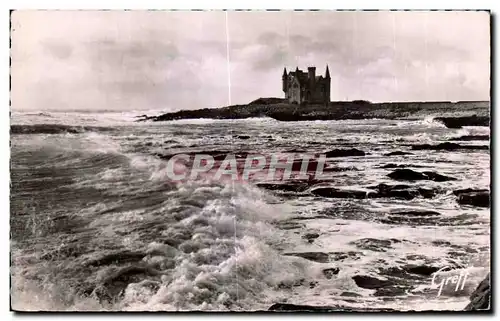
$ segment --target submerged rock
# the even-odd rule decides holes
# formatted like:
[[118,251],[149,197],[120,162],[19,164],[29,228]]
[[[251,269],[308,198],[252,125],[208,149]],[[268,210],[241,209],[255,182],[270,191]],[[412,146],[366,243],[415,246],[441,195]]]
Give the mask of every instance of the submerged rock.
[[309,187],[309,183],[305,182],[288,182],[286,183],[260,183],[256,184],[258,187],[263,188],[269,190],[285,192],[294,192],[298,193],[306,191]]
[[382,165],[379,167],[384,169],[399,168],[404,168],[413,167],[415,168],[420,167],[424,167],[420,165],[404,164],[399,164],[389,163],[387,164]]
[[303,258],[308,260],[313,261],[320,263],[327,263],[330,261],[330,257],[327,253],[319,252],[303,252],[299,253],[286,253],[283,255],[290,256],[295,256]]
[[464,189],[454,190],[453,193],[454,195],[459,196],[461,194],[470,193],[474,192],[475,193],[479,193],[488,192],[489,194],[489,190],[487,189],[477,189],[468,188]]
[[391,244],[392,244],[391,240],[378,239],[370,238],[362,238],[364,239],[360,239],[350,242],[350,243],[361,249],[374,251],[379,252],[386,252],[386,248],[387,249],[391,248]]
[[410,169],[398,169],[387,175],[387,176],[393,179],[398,180],[406,180],[410,181],[423,180],[430,180],[440,182],[456,180],[456,178],[446,176],[433,172],[428,171],[424,172],[420,172],[414,171]]
[[490,139],[489,135],[466,135],[458,137],[450,138],[449,141],[463,141],[480,140],[490,140]]
[[470,192],[468,193],[462,193],[458,195],[457,201],[459,204],[466,205],[470,205],[480,207],[490,207],[490,196],[489,192]]
[[433,189],[415,188],[411,186],[402,184],[389,185],[382,183],[381,184],[374,186],[367,187],[371,189],[376,189],[378,192],[371,197],[397,198],[403,199],[410,200],[416,197],[420,196],[424,198],[431,198],[435,196],[439,191]]
[[320,236],[318,233],[308,233],[304,235],[301,237],[305,239],[310,243],[311,243],[317,238]]
[[316,188],[311,191],[311,193],[318,196],[334,198],[348,198],[363,199],[368,197],[367,193],[366,191],[346,190],[339,189],[330,187],[319,187],[321,188]]
[[378,296],[401,296],[406,294],[408,289],[407,287],[398,287],[394,286],[394,287],[381,288],[377,289],[373,295],[377,297]]
[[440,122],[442,122],[447,128],[462,128],[462,126],[490,126],[490,120],[489,116],[483,116],[471,115],[473,116],[455,117],[437,117],[433,119]]
[[414,274],[426,276],[429,276],[441,269],[438,267],[423,265],[416,265],[418,266],[413,265],[409,265],[404,267],[403,266],[403,270],[409,273]]
[[[370,186],[366,188],[376,191],[350,190],[339,189],[332,187],[320,187],[312,189],[311,192],[314,195],[331,198],[361,199],[372,198],[393,198],[410,200],[420,196],[424,198],[432,198],[439,192],[434,189],[417,188],[402,184],[392,185],[388,185],[382,183],[376,186]],[[435,176],[430,176],[439,182],[443,178],[438,178]],[[439,175],[438,173],[433,175]],[[430,177],[426,176],[424,177],[428,178]]]
[[302,305],[283,303],[274,303],[267,311],[296,312],[300,311],[305,312],[339,312],[343,311],[348,312],[391,312],[396,310],[388,308],[363,308],[355,307],[357,308],[350,307],[346,307],[338,305],[336,306],[320,306]]
[[470,302],[464,309],[465,311],[484,310],[490,310],[490,299],[491,295],[490,282],[490,272],[486,277],[478,286],[475,291],[471,294],[470,298]]
[[322,272],[325,276],[327,279],[331,279],[333,276],[338,274],[340,270],[339,268],[326,268],[328,269],[323,269]]
[[412,210],[408,211],[404,211],[396,212],[389,213],[386,218],[379,219],[380,222],[386,224],[395,224],[418,225],[432,225],[437,224],[437,220],[439,219],[441,214],[437,212],[433,211],[423,210]]
[[444,142],[446,143],[442,143],[435,145],[424,144],[422,145],[416,145],[412,146],[413,151],[414,150],[437,150],[435,151],[444,150],[448,151],[461,150],[488,150],[490,146],[484,145],[461,145],[456,143]]
[[414,155],[414,154],[410,152],[399,151],[396,151],[392,152],[384,154],[384,156],[399,156],[410,155]]
[[365,152],[354,148],[350,149],[335,149],[324,153],[326,157],[332,158],[335,157],[339,157],[358,156],[365,156]]
[[364,288],[367,289],[376,289],[384,287],[393,285],[393,282],[392,282],[388,280],[383,280],[375,278],[370,276],[364,275],[356,275],[352,277],[352,278],[358,287]]

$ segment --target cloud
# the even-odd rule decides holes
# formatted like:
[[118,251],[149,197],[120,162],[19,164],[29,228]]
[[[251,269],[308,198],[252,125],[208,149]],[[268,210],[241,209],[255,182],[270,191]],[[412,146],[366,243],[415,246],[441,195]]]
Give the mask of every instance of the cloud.
[[329,65],[332,78],[332,100],[363,99],[374,101],[419,100],[489,100],[489,14],[485,12],[340,12],[329,11],[309,12],[217,12],[121,11],[15,11],[12,17],[12,109],[160,109],[169,110],[223,106],[229,103],[243,103],[265,96],[282,96],[281,77],[283,66],[292,69],[315,65],[318,73],[323,74],[325,66]]

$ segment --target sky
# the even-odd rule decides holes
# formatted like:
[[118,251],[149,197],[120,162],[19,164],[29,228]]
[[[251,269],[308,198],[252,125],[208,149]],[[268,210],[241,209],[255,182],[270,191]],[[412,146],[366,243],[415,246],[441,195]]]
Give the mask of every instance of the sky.
[[458,11],[245,11],[13,11],[11,18],[11,110],[114,110],[118,111],[157,110],[173,111],[177,110],[220,107],[232,104],[244,104],[261,97],[284,97],[281,82],[283,68],[307,70],[307,66],[316,66],[316,75],[323,74],[328,64],[331,76],[331,101],[363,99],[374,102],[391,101],[438,101],[489,100],[490,84],[490,17],[488,12]]

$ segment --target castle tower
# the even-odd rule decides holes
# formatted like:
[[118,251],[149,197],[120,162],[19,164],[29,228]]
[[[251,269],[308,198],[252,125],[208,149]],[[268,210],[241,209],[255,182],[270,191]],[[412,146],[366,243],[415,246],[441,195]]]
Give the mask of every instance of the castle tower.
[[315,86],[315,73],[316,67],[308,67],[308,76],[310,88],[314,88]]
[[282,89],[285,93],[287,92],[288,84],[288,76],[287,71],[285,66],[282,77]]
[[331,79],[328,65],[326,66],[325,81],[326,88],[325,93],[325,104],[329,104],[331,100],[331,96],[330,98],[331,92],[330,94],[331,86]]

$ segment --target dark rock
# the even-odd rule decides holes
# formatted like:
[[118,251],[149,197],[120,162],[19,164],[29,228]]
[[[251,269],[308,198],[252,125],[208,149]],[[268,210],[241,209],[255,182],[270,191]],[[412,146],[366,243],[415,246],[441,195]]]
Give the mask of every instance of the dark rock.
[[423,166],[407,164],[400,164],[388,163],[390,164],[385,164],[380,166],[380,168],[386,169],[397,168],[402,168],[413,167],[415,168],[419,167],[423,167]]
[[141,261],[147,254],[140,252],[122,251],[120,252],[111,253],[103,255],[99,258],[96,258],[86,262],[86,265],[93,266],[100,266],[114,264],[120,264]]
[[323,273],[327,279],[331,279],[333,276],[338,274],[340,270],[339,268],[327,268],[322,270]]
[[381,288],[377,289],[373,295],[377,297],[380,296],[397,296],[406,295],[406,291],[409,289],[405,287],[388,287],[386,288]]
[[334,306],[320,306],[300,305],[284,303],[274,303],[267,311],[292,312],[299,312],[297,311],[306,312],[393,312],[397,310],[386,308],[357,308],[341,306],[340,305]]
[[414,171],[409,169],[398,169],[387,175],[389,177],[396,180],[426,180],[427,176],[419,172]]
[[304,224],[298,223],[299,222],[287,221],[282,221],[277,224],[280,229],[287,230],[304,228]]
[[350,259],[357,260],[363,255],[362,253],[353,251],[348,251],[350,252],[337,252],[329,253],[332,261],[342,261],[346,259]]
[[466,135],[458,137],[450,138],[449,141],[464,141],[481,140],[488,140],[490,139],[489,135]]
[[448,181],[452,180],[456,180],[456,178],[444,176],[434,172],[427,171],[422,173],[414,171],[410,169],[398,169],[387,175],[387,176],[393,179],[398,180],[406,180],[410,181],[423,180],[430,180],[440,182]]
[[438,212],[430,211],[422,211],[414,210],[412,211],[407,211],[395,212],[389,213],[387,217],[377,220],[380,222],[386,224],[403,224],[413,226],[429,225],[433,225],[437,224],[437,220],[440,218],[440,214]]
[[394,212],[390,213],[391,215],[408,216],[433,216],[437,216],[441,215],[439,212],[427,210],[408,210],[410,211],[406,211]]
[[355,297],[361,297],[361,295],[353,292],[352,292],[345,291],[341,293],[340,296]]
[[473,116],[455,117],[438,117],[434,118],[434,120],[442,122],[446,127],[451,128],[462,128],[462,126],[489,126],[490,120],[489,116],[483,116],[471,115]]
[[474,193],[478,192],[481,193],[485,192],[489,192],[489,190],[487,189],[479,189],[465,188],[467,189],[462,189],[453,191],[453,194],[457,196],[459,196],[461,194],[465,194],[474,192]]
[[391,248],[392,241],[388,240],[384,240],[371,238],[364,238],[362,239],[361,239],[350,242],[350,244],[356,245],[357,247],[361,249],[374,251],[379,252],[386,252],[386,249]]
[[438,267],[428,266],[424,265],[416,266],[411,265],[403,267],[403,270],[409,273],[414,274],[426,276],[429,276],[436,272],[440,270],[440,268]]
[[308,233],[304,235],[301,237],[305,239],[310,243],[312,243],[315,239],[319,237],[319,234],[317,233]]
[[384,156],[400,156],[409,155],[413,155],[413,153],[409,152],[399,151],[396,151],[392,152],[384,154]]
[[414,150],[434,150],[438,151],[443,150],[449,151],[460,150],[488,150],[490,146],[482,145],[461,145],[456,143],[444,142],[446,143],[442,143],[435,145],[424,144],[422,145],[416,145],[412,146],[413,151]]
[[471,192],[469,193],[463,193],[459,194],[457,201],[459,204],[466,205],[470,205],[480,207],[490,207],[490,196],[489,192]]
[[245,140],[250,138],[250,136],[246,135],[239,135],[235,137],[239,139]]
[[267,310],[272,311],[299,311],[320,312],[329,312],[334,311],[338,308],[333,307],[323,306],[319,306],[299,305],[283,303],[275,303]]
[[417,188],[417,190],[422,197],[425,198],[434,198],[432,197],[436,196],[437,192],[436,190],[421,188]]
[[306,191],[309,187],[309,184],[305,182],[288,182],[286,183],[282,183],[278,184],[272,183],[260,183],[256,184],[258,187],[263,188],[269,190],[279,191],[290,192],[294,192],[298,193]]
[[249,103],[249,105],[262,105],[260,104],[267,105],[276,104],[285,102],[285,99],[281,98],[269,97],[265,97],[263,98],[261,97]]
[[331,158],[336,157],[340,157],[359,156],[365,156],[365,152],[362,151],[354,148],[350,149],[337,149],[329,151],[325,153],[325,156]]
[[445,240],[435,240],[430,243],[434,245],[435,246],[450,246],[451,244],[451,243]]
[[304,284],[305,280],[305,279],[301,278],[303,279],[288,281],[283,281],[281,282],[277,285],[278,289],[291,289],[294,287],[302,286]]
[[442,175],[434,172],[427,171],[422,173],[425,175],[426,175],[428,180],[430,180],[438,182],[450,181],[457,180],[456,178],[451,177]]
[[356,275],[351,278],[355,281],[355,282],[357,286],[362,288],[369,289],[376,289],[393,285],[393,282],[392,282],[388,280],[381,280],[370,276],[364,275]]
[[322,263],[328,263],[330,260],[329,256],[327,253],[319,252],[303,252],[299,253],[286,253],[283,255],[291,256],[295,256],[303,258],[308,260],[317,262]]
[[359,171],[359,169],[355,167],[342,167],[332,166],[330,167],[325,167],[323,170],[324,173],[332,172],[336,172],[353,171]]
[[465,307],[465,311],[488,310],[490,309],[491,292],[490,277],[490,272],[486,277],[478,286],[475,291],[471,294],[470,299],[470,303]]
[[366,191],[347,190],[343,190],[330,187],[319,187],[321,188],[316,188],[312,190],[311,191],[312,194],[319,196],[333,198],[348,198],[363,199],[368,197],[368,195]]
[[381,184],[374,186],[369,186],[368,188],[377,190],[380,192],[382,192],[394,190],[399,190],[412,188],[412,186],[403,184],[389,185],[382,183]]
[[388,185],[382,183],[376,186],[369,186],[368,189],[375,189],[379,191],[375,195],[370,194],[370,198],[382,198],[380,197],[389,198],[396,198],[410,200],[416,197],[421,196],[425,198],[430,198],[434,197],[438,192],[435,190],[420,188],[414,188],[408,185],[400,184],[392,185]]

